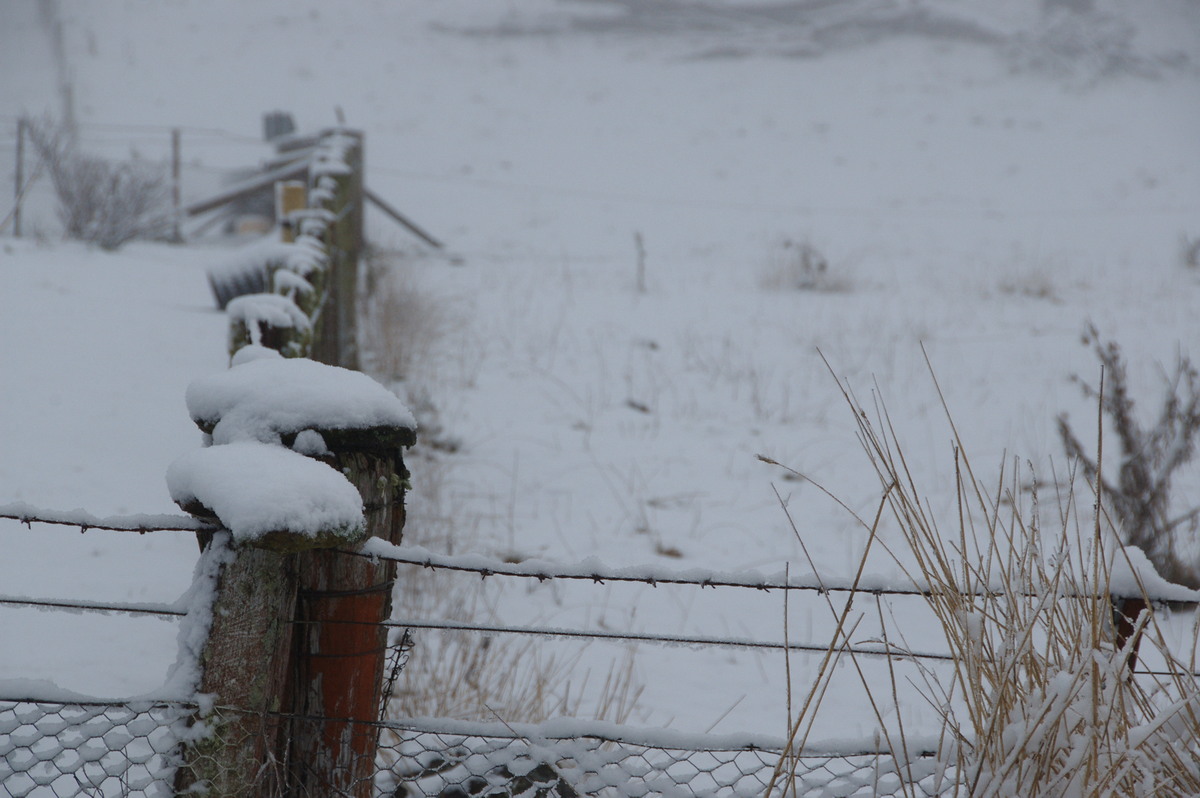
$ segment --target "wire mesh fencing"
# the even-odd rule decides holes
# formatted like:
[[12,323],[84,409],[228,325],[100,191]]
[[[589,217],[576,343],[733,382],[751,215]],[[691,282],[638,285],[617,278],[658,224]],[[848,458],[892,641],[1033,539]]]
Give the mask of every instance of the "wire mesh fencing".
[[[386,798],[675,798],[680,797],[744,798],[783,794],[782,780],[770,791],[775,769],[793,773],[800,793],[815,798],[853,798],[944,795],[949,782],[932,757],[918,756],[904,762],[889,754],[817,752],[785,757],[781,747],[750,740],[656,737],[654,733],[605,725],[604,731],[569,729],[570,721],[533,728],[443,720],[365,723],[220,710],[195,726],[197,706],[184,703],[79,703],[0,699],[0,793],[17,798],[131,797],[158,798],[175,795],[177,771],[186,760],[205,774],[201,781],[221,795],[247,785],[235,762],[211,761],[207,750],[229,751],[228,745],[211,745],[222,735],[258,730],[264,738],[279,734],[287,721],[355,728],[355,733],[378,736],[377,760],[368,767],[351,764],[337,783],[314,782],[314,770],[304,761],[259,760],[253,788],[259,796],[281,794],[285,782],[302,794]],[[221,717],[251,719],[250,724],[220,722]]]
[[184,737],[195,706],[182,703],[133,702],[127,703],[70,703],[0,699],[0,793],[17,798],[67,798],[71,796],[128,796],[154,798],[173,795],[172,781],[178,762],[180,740]]
[[574,798],[579,795],[612,798],[668,798],[702,796],[717,798],[763,798],[784,793],[784,778],[772,783],[776,769],[794,774],[799,793],[816,798],[856,798],[910,795],[929,797],[946,793],[947,780],[933,757],[919,756],[905,763],[888,754],[824,752],[785,757],[781,748],[722,738],[683,741],[623,734],[617,727],[603,733],[550,735],[515,729],[503,734],[492,724],[471,724],[440,720],[429,723],[382,723],[376,793],[387,798]]

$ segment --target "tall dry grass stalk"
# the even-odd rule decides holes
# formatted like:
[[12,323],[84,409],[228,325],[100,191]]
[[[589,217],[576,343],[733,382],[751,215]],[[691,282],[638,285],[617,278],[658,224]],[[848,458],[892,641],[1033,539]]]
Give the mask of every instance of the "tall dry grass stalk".
[[[1185,661],[1172,650],[1154,611],[1145,611],[1134,621],[1142,640],[1142,659],[1155,661],[1154,673],[1129,671],[1136,633],[1119,646],[1114,630],[1111,580],[1116,570],[1137,573],[1112,530],[1102,526],[1097,498],[1095,523],[1080,523],[1073,493],[1058,497],[1058,518],[1051,529],[1041,527],[1037,493],[1021,494],[1017,468],[987,486],[978,479],[951,419],[954,441],[956,514],[939,523],[916,483],[885,407],[880,402],[869,413],[843,388],[857,422],[859,438],[885,491],[881,503],[905,547],[883,544],[879,517],[871,527],[871,543],[887,550],[912,584],[927,591],[926,602],[941,628],[954,658],[950,676],[921,666],[916,687],[940,719],[938,793],[982,798],[1058,796],[1080,798],[1200,795],[1200,692],[1195,675],[1194,642]],[[912,756],[903,728],[887,730],[883,706],[895,707],[898,654],[888,660],[891,685],[887,693],[862,676],[885,746],[898,757],[901,775]],[[807,706],[823,697],[831,670],[822,666],[791,733],[797,752],[810,731],[814,713]],[[829,646],[828,662],[842,657],[857,619],[847,605],[838,612],[838,633]],[[778,774],[786,789],[796,790],[794,772]],[[904,794],[922,795],[929,785],[908,783]]]
[[365,257],[366,267],[360,308],[363,319],[363,346],[368,358],[368,370],[388,382],[420,380],[426,376],[422,370],[433,362],[446,335],[459,322],[444,300],[422,287],[417,270],[438,267],[416,253],[396,252],[368,248]]

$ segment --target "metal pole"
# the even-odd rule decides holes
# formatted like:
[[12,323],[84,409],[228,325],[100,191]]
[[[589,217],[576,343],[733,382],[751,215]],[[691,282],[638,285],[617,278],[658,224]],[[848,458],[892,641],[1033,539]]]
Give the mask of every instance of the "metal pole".
[[21,227],[21,207],[24,185],[23,155],[25,134],[27,122],[25,118],[19,118],[17,124],[16,151],[16,161],[14,195],[15,202],[13,214],[13,229],[15,238],[20,238],[22,234]]

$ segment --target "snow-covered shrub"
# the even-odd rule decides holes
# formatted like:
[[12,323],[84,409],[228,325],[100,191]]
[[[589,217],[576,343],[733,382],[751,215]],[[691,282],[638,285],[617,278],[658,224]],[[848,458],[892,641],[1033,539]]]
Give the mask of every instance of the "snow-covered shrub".
[[1153,52],[1137,39],[1137,27],[1131,14],[1112,14],[1093,9],[1089,2],[1048,2],[1037,25],[1013,37],[1003,48],[1003,55],[1013,72],[1027,72],[1086,83],[1118,75],[1130,75],[1155,79],[1168,71],[1188,66],[1189,59],[1187,53],[1171,51]]
[[30,139],[38,155],[47,166],[57,198],[59,214],[67,237],[95,244],[106,250],[114,250],[131,240],[151,237],[163,231],[169,186],[165,167],[135,158],[124,161],[115,161],[79,152],[66,129],[43,120],[29,122]]
[[[1136,416],[1125,364],[1116,341],[1102,341],[1094,325],[1087,326],[1084,342],[1091,345],[1105,371],[1101,409],[1112,425],[1120,445],[1116,480],[1102,477],[1104,498],[1116,517],[1125,541],[1145,551],[1161,574],[1175,582],[1200,589],[1200,564],[1195,555],[1181,556],[1179,543],[1186,532],[1194,545],[1200,517],[1200,508],[1179,506],[1172,494],[1172,481],[1177,471],[1193,460],[1200,435],[1200,374],[1186,356],[1181,356],[1166,383],[1161,409],[1153,426],[1145,428]],[[1058,417],[1059,432],[1068,458],[1079,462],[1086,478],[1094,484],[1102,469],[1096,458],[1089,456],[1064,414]],[[1100,390],[1075,376],[1086,397],[1101,400]]]
[[1191,237],[1186,235],[1181,237],[1180,244],[1180,256],[1182,264],[1189,269],[1196,270],[1200,270],[1200,236]]
[[829,259],[818,248],[808,241],[784,238],[772,248],[767,264],[761,276],[761,286],[766,290],[843,291],[849,289],[848,281],[843,277],[833,275],[830,271]]

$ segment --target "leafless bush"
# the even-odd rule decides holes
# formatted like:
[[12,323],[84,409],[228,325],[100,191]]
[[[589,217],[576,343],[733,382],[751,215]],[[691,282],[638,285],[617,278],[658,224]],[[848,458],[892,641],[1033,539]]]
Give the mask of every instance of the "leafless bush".
[[834,292],[848,290],[848,284],[846,280],[831,273],[828,259],[817,247],[808,241],[785,238],[773,247],[766,268],[761,276],[761,286],[768,290],[792,290]]
[[1200,236],[1191,237],[1186,235],[1181,237],[1180,246],[1180,257],[1182,262],[1185,267],[1193,270],[1200,270]]
[[59,213],[67,237],[95,244],[106,250],[114,250],[133,239],[150,237],[163,228],[162,209],[167,205],[168,183],[164,167],[134,158],[126,161],[115,161],[79,152],[73,138],[65,128],[48,120],[28,120],[31,144],[49,171],[57,199]]
[[[1200,423],[1200,375],[1187,357],[1181,355],[1172,374],[1166,379],[1166,390],[1155,426],[1144,428],[1135,415],[1126,368],[1119,346],[1114,341],[1102,342],[1094,325],[1087,326],[1084,342],[1092,346],[1103,368],[1103,392],[1075,376],[1086,397],[1101,400],[1101,408],[1114,427],[1121,449],[1117,481],[1102,478],[1102,489],[1128,543],[1142,549],[1166,579],[1200,589],[1200,563],[1183,563],[1176,552],[1177,532],[1188,523],[1194,531],[1200,508],[1195,508],[1173,515],[1171,487],[1175,473],[1194,458]],[[1058,428],[1067,456],[1079,461],[1086,477],[1095,483],[1100,467],[1086,452],[1064,414],[1059,416]]]

